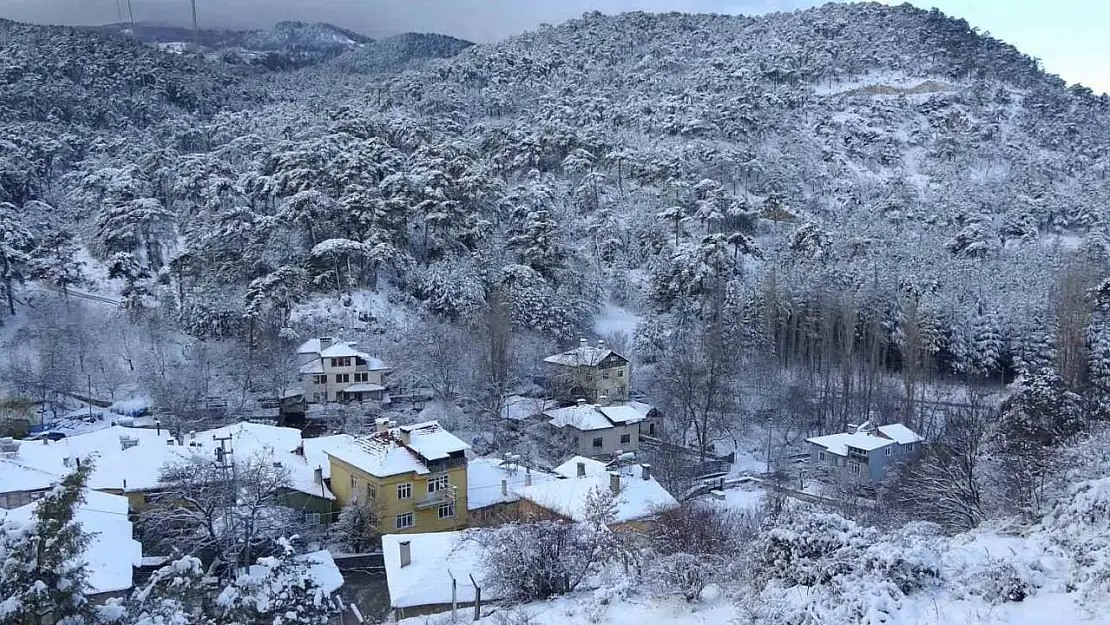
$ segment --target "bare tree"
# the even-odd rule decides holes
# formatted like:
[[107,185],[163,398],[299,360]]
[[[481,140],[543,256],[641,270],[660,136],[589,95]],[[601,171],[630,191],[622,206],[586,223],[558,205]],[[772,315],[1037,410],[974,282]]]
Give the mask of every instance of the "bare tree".
[[295,512],[282,506],[284,496],[291,486],[289,470],[265,457],[253,456],[225,469],[211,459],[197,457],[163,466],[160,478],[160,493],[140,516],[140,530],[146,543],[162,551],[176,550],[211,563],[213,568],[222,569],[232,564],[244,564],[275,550],[276,540],[290,532],[290,527],[297,525]]
[[967,406],[948,413],[943,432],[920,458],[909,461],[901,467],[883,493],[883,498],[890,506],[899,520],[928,520],[938,523],[950,531],[965,531],[975,527],[986,518],[984,491],[984,451],[990,439],[995,412],[984,397],[972,395]]

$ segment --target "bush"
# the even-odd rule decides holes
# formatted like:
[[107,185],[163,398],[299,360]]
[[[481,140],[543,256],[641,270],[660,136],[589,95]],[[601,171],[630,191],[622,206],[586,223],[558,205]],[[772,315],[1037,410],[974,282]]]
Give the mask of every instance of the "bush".
[[1000,560],[992,560],[989,564],[978,572],[977,578],[982,581],[974,591],[987,602],[995,605],[1010,602],[1020,602],[1033,594],[1037,590],[1030,580],[1026,579],[1012,563]]
[[656,559],[649,568],[649,578],[660,584],[660,589],[666,593],[681,595],[688,603],[698,599],[704,589],[718,577],[725,567],[724,557],[708,555],[694,555],[683,553],[676,553]]

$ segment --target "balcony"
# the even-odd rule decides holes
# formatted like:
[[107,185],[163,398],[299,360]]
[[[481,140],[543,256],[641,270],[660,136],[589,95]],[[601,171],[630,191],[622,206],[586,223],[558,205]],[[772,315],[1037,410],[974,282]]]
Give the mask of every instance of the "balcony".
[[415,509],[424,509],[432,507],[436,507],[442,504],[454,501],[455,497],[454,486],[448,486],[447,488],[441,489],[429,494],[422,498],[417,498],[414,502]]
[[467,460],[465,456],[461,455],[457,457],[450,457],[426,462],[426,466],[430,472],[436,473],[447,472],[448,470],[466,466]]

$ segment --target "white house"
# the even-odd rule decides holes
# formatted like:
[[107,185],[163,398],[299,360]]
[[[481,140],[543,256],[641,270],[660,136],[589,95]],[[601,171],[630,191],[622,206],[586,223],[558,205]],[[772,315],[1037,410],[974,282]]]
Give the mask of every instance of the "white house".
[[299,371],[306,401],[310,403],[355,402],[370,400],[380,401],[386,398],[386,376],[390,370],[381,360],[355,349],[356,342],[336,341],[329,337],[309,339],[298,348]]
[[923,438],[901,423],[875,427],[870,421],[857,425],[849,425],[849,432],[808,438],[810,445],[810,463],[816,471],[827,476],[845,477],[867,485],[879,483],[885,479],[889,470],[898,462],[915,456],[921,449]]
[[646,415],[634,407],[627,405],[602,405],[590,404],[583,400],[578,400],[575,405],[548,410],[543,412],[556,435],[561,436],[574,453],[585,456],[610,456],[619,451],[625,452],[638,450],[639,444],[640,424],[645,421]]

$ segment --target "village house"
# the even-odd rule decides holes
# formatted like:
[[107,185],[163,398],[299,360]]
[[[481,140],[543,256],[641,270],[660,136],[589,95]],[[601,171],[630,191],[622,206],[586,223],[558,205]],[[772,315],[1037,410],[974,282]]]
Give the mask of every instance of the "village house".
[[678,506],[678,502],[651,474],[649,464],[624,463],[617,461],[607,464],[586,457],[574,457],[554,470],[564,478],[519,489],[521,516],[525,519],[558,518],[578,522],[585,521],[588,513],[588,501],[593,493],[608,490],[614,494],[615,512],[611,527],[643,531],[654,516],[661,511]]
[[581,399],[594,403],[604,396],[611,401],[624,401],[629,397],[630,361],[607,347],[602,339],[598,341],[596,347],[590,345],[583,337],[576,348],[544,358],[550,390],[559,401],[569,402]]
[[290,485],[282,495],[282,503],[321,521],[333,511],[335,498],[324,482],[322,465],[326,459],[318,452],[313,459],[306,455],[299,430],[251,423],[240,423],[222,428],[173,436],[167,429],[114,426],[54,441],[47,439],[31,441],[4,441],[0,446],[0,503],[5,507],[16,507],[37,499],[82,462],[92,459],[95,466],[88,483],[90,490],[126,497],[131,513],[138,513],[165,489],[160,480],[162,468],[168,464],[189,462],[198,457],[215,459],[220,438],[226,438],[234,463],[256,457],[288,469]]
[[371,400],[380,401],[386,399],[386,376],[390,370],[382,361],[354,348],[356,343],[334,340],[329,337],[309,339],[298,348],[297,355],[305,402],[312,403],[356,402]]
[[472,536],[480,529],[445,532],[409,534],[390,534],[382,537],[382,547],[392,619],[397,620],[451,611],[453,604],[460,609],[473,606],[477,595],[475,584],[481,587],[481,601],[493,601],[501,598],[496,588],[484,584],[485,576],[482,547]]
[[635,451],[639,449],[640,424],[646,420],[645,414],[636,408],[628,405],[607,405],[591,404],[580,398],[574,405],[547,410],[543,413],[554,435],[560,438],[570,453],[585,456],[599,456],[610,457],[619,452]]
[[330,485],[341,507],[356,500],[372,507],[380,520],[379,531],[384,534],[446,531],[466,527],[468,466],[465,453],[469,446],[433,421],[398,427],[387,419],[379,419],[376,423],[376,433],[324,450],[330,460]]
[[[84,494],[84,503],[75,509],[75,519],[89,535],[89,543],[83,551],[81,557],[87,568],[87,594],[94,604],[132,588],[134,568],[140,566],[142,558],[142,545],[133,538],[133,525],[128,516],[128,500],[121,496],[88,490]],[[0,525],[8,521],[23,523],[33,522],[36,503],[30,503],[17,508],[0,512]]]
[[504,458],[477,458],[469,460],[467,470],[467,523],[469,527],[491,526],[520,520],[520,511],[518,490],[536,484],[548,482],[560,478],[557,474],[532,468],[523,464],[518,455],[510,454]]
[[857,481],[862,485],[875,485],[885,480],[890,469],[897,463],[913,457],[920,452],[923,438],[904,425],[899,423],[875,427],[868,421],[860,425],[849,425],[849,432],[815,437],[806,440],[810,445],[810,464],[821,477],[832,479],[848,479]]

